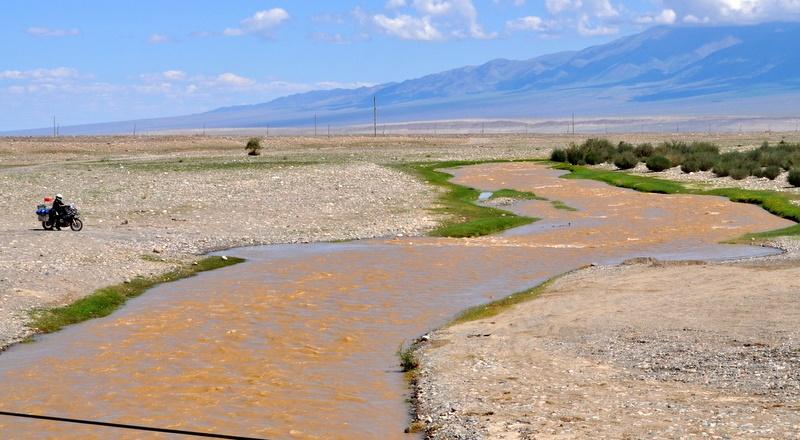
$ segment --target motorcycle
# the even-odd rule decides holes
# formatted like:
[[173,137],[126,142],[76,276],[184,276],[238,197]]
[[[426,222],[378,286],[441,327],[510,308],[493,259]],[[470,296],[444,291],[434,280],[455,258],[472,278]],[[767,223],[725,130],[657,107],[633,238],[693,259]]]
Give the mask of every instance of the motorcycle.
[[[66,205],[64,215],[58,218],[58,227],[68,227],[75,232],[82,230],[83,224],[78,210],[74,204]],[[37,206],[36,214],[39,220],[45,230],[53,230],[56,226],[53,222],[50,213],[52,209],[43,204]]]

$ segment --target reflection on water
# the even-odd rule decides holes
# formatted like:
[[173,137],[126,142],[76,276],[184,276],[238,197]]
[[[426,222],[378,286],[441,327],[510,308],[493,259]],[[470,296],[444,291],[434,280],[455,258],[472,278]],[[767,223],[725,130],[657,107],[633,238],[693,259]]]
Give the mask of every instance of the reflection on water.
[[[457,171],[456,182],[490,191],[508,187],[529,192],[582,209],[577,212],[558,210],[546,201],[524,201],[515,206],[515,211],[546,220],[496,236],[465,240],[422,238],[368,241],[351,243],[273,246],[241,249],[233,253],[248,259],[247,263],[155,288],[110,317],[80,324],[31,344],[17,346],[0,357],[0,398],[4,410],[272,438],[329,438],[346,439],[409,438],[402,432],[407,423],[406,386],[394,353],[399,344],[443,323],[461,309],[527,288],[551,276],[590,263],[614,263],[631,257],[648,255],[666,258],[727,258],[767,254],[769,249],[714,244],[745,232],[779,228],[790,224],[755,207],[712,197],[648,195],[610,187],[596,182],[558,179],[558,173],[529,163],[477,165]],[[162,436],[0,418],[0,438],[158,438]]]

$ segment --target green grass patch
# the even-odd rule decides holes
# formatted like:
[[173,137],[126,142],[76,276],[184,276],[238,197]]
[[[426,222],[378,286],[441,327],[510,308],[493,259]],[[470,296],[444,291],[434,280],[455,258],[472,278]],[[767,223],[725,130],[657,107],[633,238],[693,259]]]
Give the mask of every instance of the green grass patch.
[[51,333],[59,330],[66,326],[82,322],[91,319],[107,316],[124,304],[129,299],[138,296],[154,286],[192,276],[198,273],[229,266],[243,262],[243,259],[228,257],[226,261],[220,257],[207,257],[194,264],[185,264],[165,274],[149,277],[137,277],[128,282],[99,289],[88,296],[80,299],[66,306],[45,310],[34,311],[32,315],[33,320],[30,326],[38,333]]
[[502,189],[492,193],[490,199],[503,198],[509,198],[521,200],[547,200],[531,192],[523,191],[519,191],[511,189]]
[[400,363],[401,371],[407,373],[412,372],[419,367],[419,360],[416,356],[415,351],[413,345],[407,346],[402,342],[398,348],[396,353],[399,359]]
[[562,201],[554,200],[555,201],[551,201],[551,205],[556,209],[570,211],[577,211],[579,210],[575,208],[567,205],[563,202]]
[[627,188],[642,192],[670,194],[692,193],[692,191],[679,183],[667,180],[643,176],[637,176],[615,171],[599,170],[565,164],[558,164],[553,168],[572,172],[562,177],[572,179],[588,179],[601,181],[617,187]]
[[[776,191],[762,190],[752,190],[733,188],[711,189],[691,188],[676,182],[644,176],[637,176],[615,171],[596,170],[578,166],[559,164],[554,168],[572,172],[563,178],[598,180],[615,186],[632,189],[637,191],[667,194],[685,194],[718,196],[727,198],[733,202],[754,204],[777,216],[796,222],[800,222],[800,207],[791,202],[799,199],[795,195]],[[737,243],[787,236],[795,236],[800,235],[800,225],[795,225],[772,231],[748,234],[728,242]]]
[[450,326],[473,321],[479,320],[496,316],[514,306],[535,299],[546,290],[549,286],[563,275],[561,275],[550,279],[535,287],[524,291],[515,293],[499,300],[469,308],[457,315],[455,319],[448,324]]
[[[481,191],[449,182],[453,175],[440,171],[440,169],[487,163],[482,162],[451,161],[400,165],[399,169],[412,173],[428,183],[445,189],[439,197],[438,206],[434,211],[448,215],[451,219],[429,234],[434,236],[460,238],[481,236],[488,235],[512,228],[532,223],[538,219],[516,215],[511,212],[490,207],[480,206],[476,204]],[[527,197],[526,193],[514,192]]]

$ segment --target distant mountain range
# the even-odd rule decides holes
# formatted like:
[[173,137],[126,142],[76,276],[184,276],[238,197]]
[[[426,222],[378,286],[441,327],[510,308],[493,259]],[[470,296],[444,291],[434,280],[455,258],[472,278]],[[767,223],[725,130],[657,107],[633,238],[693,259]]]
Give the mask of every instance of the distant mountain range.
[[[749,26],[695,27],[658,27],[605,44],[578,51],[557,53],[522,61],[498,59],[479,66],[469,66],[406,81],[359,88],[316,91],[284,97],[262,104],[220,108],[206,113],[175,117],[96,124],[61,128],[61,134],[129,133],[134,122],[142,131],[171,131],[203,128],[310,127],[315,113],[322,125],[367,125],[372,123],[373,96],[377,98],[381,123],[435,120],[557,117],[576,113],[583,116],[668,115],[768,115],[785,116],[799,113],[796,99],[800,93],[800,23],[769,23]],[[20,131],[15,134],[47,134],[50,129]]]

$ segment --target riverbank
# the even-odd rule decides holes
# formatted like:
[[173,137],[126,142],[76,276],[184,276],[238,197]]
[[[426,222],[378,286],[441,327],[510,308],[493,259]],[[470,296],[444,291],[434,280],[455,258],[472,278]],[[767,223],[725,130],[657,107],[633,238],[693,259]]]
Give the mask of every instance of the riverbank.
[[415,428],[425,432],[430,439],[471,438],[670,438],[698,436],[712,438],[792,438],[800,435],[800,355],[800,334],[795,324],[800,318],[798,245],[794,239],[783,239],[774,245],[788,245],[788,254],[767,259],[719,263],[665,263],[647,260],[611,267],[590,267],[566,275],[532,291],[532,299],[483,318],[463,320],[427,335],[416,351],[420,367],[414,373]]
[[[782,255],[753,260],[713,263],[664,263],[648,260],[612,267],[590,267],[564,275],[537,287],[462,313],[450,325],[425,336],[416,347],[413,385],[416,419],[411,426],[431,438],[668,438],[691,436],[730,438],[788,438],[800,434],[799,394],[800,336],[793,324],[799,316],[796,276],[800,273],[800,242],[794,237],[776,237],[767,232],[759,243],[785,250]],[[676,183],[581,168],[572,178],[588,178],[644,192],[681,193],[701,192]]]
[[[0,140],[1,160],[0,179],[7,202],[0,216],[0,349],[31,335],[31,311],[67,305],[103,287],[120,284],[140,278],[154,278],[197,261],[207,252],[234,247],[263,244],[345,240],[378,237],[420,235],[437,225],[437,216],[428,211],[439,193],[408,174],[378,163],[348,160],[342,152],[325,162],[320,155],[310,159],[296,152],[291,161],[283,156],[245,157],[243,149],[210,145],[185,137],[186,146],[175,146],[176,139],[166,139],[164,151],[159,150],[157,140],[146,139],[143,146],[130,139],[110,139],[94,149],[80,138],[80,146],[58,145],[47,139],[38,140],[40,148],[17,148],[21,144],[31,147],[36,140]],[[33,213],[38,202],[60,191],[68,201],[78,204],[86,226],[82,232],[42,230]]]

